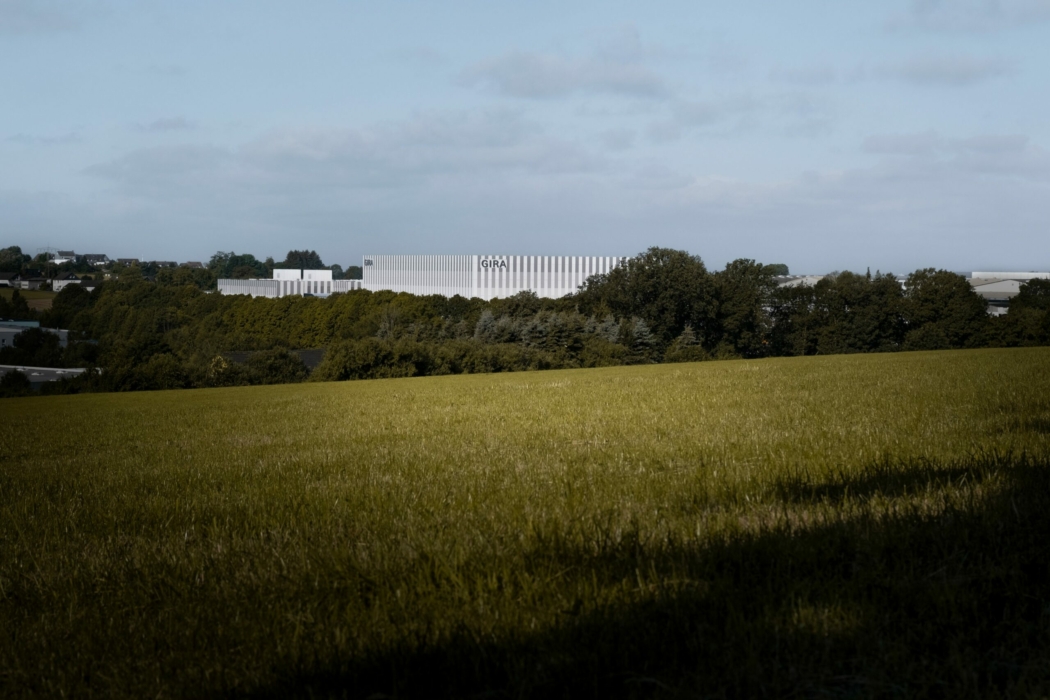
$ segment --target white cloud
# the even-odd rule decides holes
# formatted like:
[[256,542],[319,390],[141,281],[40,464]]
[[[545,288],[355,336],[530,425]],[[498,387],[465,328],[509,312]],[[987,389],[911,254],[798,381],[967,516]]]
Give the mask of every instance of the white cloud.
[[180,116],[178,117],[170,117],[157,119],[151,122],[136,125],[136,128],[141,131],[152,132],[163,132],[192,130],[196,128],[196,124]]
[[645,98],[662,98],[668,94],[668,89],[661,78],[635,60],[633,56],[617,59],[607,53],[588,58],[575,58],[561,55],[524,52],[514,52],[475,64],[462,73],[461,80],[464,84],[519,98],[542,99],[556,98],[581,93],[603,93]]
[[16,134],[7,138],[6,141],[23,145],[43,145],[47,146],[58,145],[66,145],[80,142],[84,140],[81,135],[74,131],[63,134],[55,135],[37,135],[22,133]]
[[36,0],[0,0],[0,34],[18,35],[23,34],[43,33],[73,29],[77,26],[77,22],[63,10],[59,3]]
[[1012,134],[981,134],[964,138],[947,138],[932,130],[917,133],[873,135],[864,140],[863,148],[866,152],[877,155],[906,157],[912,161],[926,163],[921,167],[945,167],[957,172],[968,172],[975,176],[1015,179],[1041,183],[1050,182],[1050,152],[1032,143],[1027,136]]
[[953,87],[966,86],[1009,75],[1017,71],[1013,62],[1000,58],[977,57],[961,55],[922,55],[899,62],[882,65],[878,72],[882,75],[920,86],[949,86]]
[[601,133],[599,137],[606,148],[613,151],[622,151],[630,149],[634,147],[636,138],[636,132],[632,129],[612,129]]
[[769,78],[774,81],[807,86],[829,85],[836,82],[838,78],[838,71],[832,66],[825,63],[805,66],[787,67],[775,67],[769,73]]
[[665,142],[678,140],[690,132],[719,130],[720,133],[727,131],[739,131],[751,125],[764,112],[768,110],[769,104],[749,95],[715,97],[703,100],[676,100],[670,104],[670,114],[668,118],[650,123],[647,134],[656,142]]
[[892,19],[887,25],[891,30],[912,29],[940,32],[990,32],[1050,21],[1050,0],[912,0],[909,13]]

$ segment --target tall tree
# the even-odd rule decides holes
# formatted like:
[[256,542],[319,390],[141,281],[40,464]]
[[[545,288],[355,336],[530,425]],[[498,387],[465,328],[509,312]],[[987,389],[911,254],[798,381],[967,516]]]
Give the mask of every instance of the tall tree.
[[668,344],[681,334],[688,323],[704,344],[716,341],[716,303],[714,282],[700,257],[678,250],[653,247],[606,274],[594,276],[586,282],[576,298],[583,313],[603,315],[610,311],[622,318],[638,317],[645,320],[662,345]]
[[30,256],[23,254],[19,246],[10,246],[0,250],[0,272],[20,272],[25,264],[30,260]]
[[904,309],[911,345],[921,338],[925,344],[930,337],[943,337],[949,347],[957,348],[968,347],[976,343],[988,325],[987,304],[974,290],[966,278],[958,274],[943,270],[929,268],[915,271],[907,278]]
[[768,353],[769,345],[770,318],[767,310],[776,286],[770,266],[761,265],[750,259],[738,259],[726,265],[724,270],[713,275],[715,283],[715,293],[717,300],[717,344],[727,351],[747,357],[758,357]]
[[276,268],[291,269],[324,269],[325,266],[319,255],[314,250],[289,250],[284,261],[275,265]]

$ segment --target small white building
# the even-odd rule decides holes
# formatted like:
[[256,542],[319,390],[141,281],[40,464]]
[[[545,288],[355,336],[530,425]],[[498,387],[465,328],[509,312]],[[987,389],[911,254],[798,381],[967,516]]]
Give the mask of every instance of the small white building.
[[257,297],[278,298],[297,295],[326,297],[334,293],[340,293],[362,288],[361,280],[333,280],[331,270],[285,269],[274,269],[272,279],[248,279],[244,280],[222,279],[218,280],[218,289],[221,294],[243,294]]

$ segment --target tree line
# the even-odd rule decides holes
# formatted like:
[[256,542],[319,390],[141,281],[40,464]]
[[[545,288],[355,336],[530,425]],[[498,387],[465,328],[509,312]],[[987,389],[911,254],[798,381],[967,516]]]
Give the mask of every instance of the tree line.
[[166,284],[184,285],[191,284],[203,290],[216,290],[218,279],[270,278],[274,269],[330,269],[334,279],[362,279],[362,268],[358,265],[350,265],[345,268],[337,264],[326,266],[315,250],[289,250],[283,261],[276,262],[273,257],[258,259],[253,254],[217,251],[203,267],[195,268],[180,266],[173,267],[153,261],[141,261],[128,265],[112,261],[106,265],[99,266],[86,262],[82,255],[56,265],[47,252],[33,256],[23,253],[18,245],[0,249],[0,272],[12,272],[35,276],[57,277],[70,272],[88,279],[111,277],[126,279],[142,278]]
[[[89,367],[81,378],[44,387],[46,391],[114,391],[447,374],[784,356],[1050,344],[1050,280],[1032,280],[1023,286],[1004,317],[989,317],[985,302],[960,274],[925,268],[909,275],[903,288],[893,275],[843,272],[826,277],[813,286],[777,286],[776,267],[740,259],[711,272],[699,257],[683,251],[651,248],[608,273],[590,278],[575,294],[558,299],[541,299],[530,293],[489,301],[361,290],[324,298],[290,297],[274,299],[208,294],[190,281],[123,279],[104,282],[93,294],[73,284],[56,295],[51,309],[38,316],[44,326],[70,329],[70,346],[59,349],[57,337],[43,330],[20,334],[14,347],[0,350],[0,364]],[[296,350],[326,348],[320,364],[310,373]],[[247,362],[234,360],[234,352],[247,353]]]

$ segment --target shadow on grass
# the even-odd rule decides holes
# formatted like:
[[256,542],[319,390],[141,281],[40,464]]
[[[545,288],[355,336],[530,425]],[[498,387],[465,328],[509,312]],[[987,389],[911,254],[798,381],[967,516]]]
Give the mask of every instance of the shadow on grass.
[[1025,457],[1016,458],[1011,455],[994,454],[977,456],[956,464],[947,465],[929,460],[918,459],[905,463],[889,459],[869,465],[858,473],[838,473],[815,481],[803,473],[777,481],[773,489],[776,499],[785,503],[838,503],[850,499],[865,501],[877,496],[896,498],[916,495],[926,492],[965,487],[987,481],[1012,469],[1016,461],[1027,462]]
[[[333,658],[310,669],[286,672],[275,686],[257,691],[256,697],[441,697],[544,698],[609,697],[1001,697],[1046,696],[1050,683],[1050,464],[1000,456],[945,467],[929,464],[875,466],[851,482],[844,477],[824,485],[782,488],[785,500],[837,499],[849,494],[919,493],[974,479],[995,479],[988,495],[929,515],[915,509],[826,519],[811,524],[776,525],[757,533],[742,532],[702,546],[674,542],[642,543],[628,538],[600,553],[555,544],[529,556],[572,570],[567,576],[607,583],[640,581],[629,601],[586,609],[586,600],[569,606],[558,623],[533,631],[482,639],[466,628],[438,643],[406,645],[364,658]],[[645,571],[657,571],[656,584],[641,585]]]

